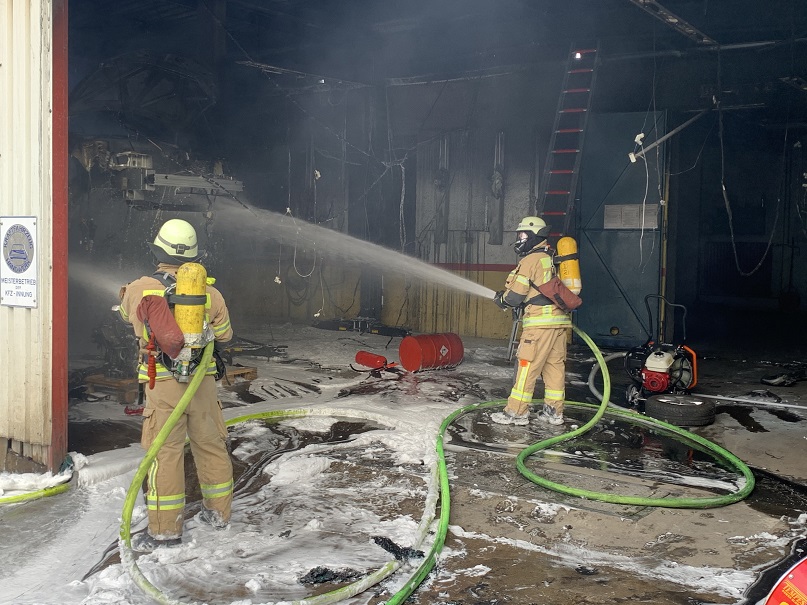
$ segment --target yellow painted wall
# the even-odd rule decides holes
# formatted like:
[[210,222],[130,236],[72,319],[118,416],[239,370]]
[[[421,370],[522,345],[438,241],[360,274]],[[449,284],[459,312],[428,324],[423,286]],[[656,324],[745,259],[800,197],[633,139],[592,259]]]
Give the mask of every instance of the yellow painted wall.
[[[238,333],[238,318],[244,318],[250,322],[264,320],[268,322],[287,321],[306,324],[333,319],[353,319],[359,316],[361,268],[353,266],[347,266],[335,261],[320,261],[311,273],[311,262],[298,262],[296,268],[289,259],[280,263],[268,261],[241,262],[225,275],[216,275],[218,284],[226,298]],[[417,333],[432,333],[453,332],[463,336],[472,336],[507,340],[512,326],[512,313],[501,310],[489,299],[397,274],[384,274],[383,279],[383,303],[380,319],[387,326],[408,328]],[[503,287],[507,271],[471,271],[456,274],[496,291]]]
[[[381,319],[386,325],[404,325],[419,333],[432,333],[453,332],[463,336],[471,336],[500,339],[508,339],[512,326],[512,313],[500,310],[491,300],[434,284],[397,276],[384,276],[384,304]],[[503,287],[507,272],[491,271],[460,273],[465,278],[485,286],[495,291]]]

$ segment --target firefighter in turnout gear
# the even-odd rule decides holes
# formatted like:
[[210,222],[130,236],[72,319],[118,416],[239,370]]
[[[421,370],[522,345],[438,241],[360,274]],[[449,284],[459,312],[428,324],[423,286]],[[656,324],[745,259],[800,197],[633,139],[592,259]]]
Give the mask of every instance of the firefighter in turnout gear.
[[501,424],[527,425],[536,382],[539,376],[544,380],[544,403],[537,416],[538,420],[553,425],[563,425],[563,411],[565,399],[565,368],[568,332],[571,328],[571,317],[539,292],[537,288],[550,280],[555,272],[551,250],[546,240],[550,229],[540,217],[528,216],[523,219],[516,228],[517,238],[514,248],[520,259],[515,269],[511,271],[505,283],[505,289],[495,293],[494,302],[503,309],[523,308],[522,331],[517,352],[517,362],[515,380],[504,411],[491,414],[491,421]]
[[[185,346],[184,336],[170,311],[166,293],[175,288],[178,270],[184,276],[186,267],[199,269],[201,276],[199,298],[204,305],[204,324],[208,343],[214,337],[216,348],[233,337],[228,310],[222,295],[211,283],[201,265],[182,265],[199,261],[205,254],[199,250],[195,229],[184,220],[171,219],[162,226],[150,247],[158,264],[156,273],[136,279],[121,289],[119,311],[123,320],[131,324],[140,340],[141,362],[138,371],[139,382],[145,382],[146,404],[143,412],[142,447],[148,449],[187,389],[190,379],[177,373],[174,358],[179,357],[182,350],[195,352],[197,365],[203,348],[190,349]],[[233,469],[227,445],[228,436],[217,394],[215,360],[206,368],[195,367],[191,358],[189,373],[204,371],[205,377],[148,471],[146,501],[148,512],[148,532],[135,535],[132,540],[132,548],[146,553],[160,546],[176,546],[180,544],[184,521],[185,491],[184,446],[187,436],[196,467],[203,500],[199,520],[218,529],[226,527],[230,520],[233,491]],[[152,360],[149,372],[149,356]]]

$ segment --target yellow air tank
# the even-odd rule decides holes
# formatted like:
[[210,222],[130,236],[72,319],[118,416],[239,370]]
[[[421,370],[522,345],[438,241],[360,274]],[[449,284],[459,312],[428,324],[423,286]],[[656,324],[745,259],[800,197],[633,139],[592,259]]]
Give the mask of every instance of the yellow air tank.
[[[204,332],[205,310],[207,296],[206,289],[207,276],[205,268],[201,264],[195,263],[185,263],[178,268],[175,295],[172,299],[174,303],[174,317],[185,338],[185,347],[192,350],[187,352],[192,357],[193,349],[203,348],[205,344],[204,339]],[[189,377],[190,373],[189,360],[181,360],[179,371],[180,377]]]
[[559,278],[569,290],[579,295],[582,289],[582,284],[577,244],[573,237],[561,237],[557,244],[557,253],[556,260],[560,261],[558,270]]

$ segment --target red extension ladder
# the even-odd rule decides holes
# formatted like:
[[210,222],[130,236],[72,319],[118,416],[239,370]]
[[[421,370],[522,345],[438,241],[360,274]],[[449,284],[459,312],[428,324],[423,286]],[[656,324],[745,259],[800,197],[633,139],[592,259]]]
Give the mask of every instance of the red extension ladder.
[[551,228],[550,237],[560,237],[569,233],[574,207],[584,139],[596,77],[598,62],[598,48],[579,49],[572,46],[567,62],[563,83],[542,176],[539,194],[536,203],[537,214],[542,217]]

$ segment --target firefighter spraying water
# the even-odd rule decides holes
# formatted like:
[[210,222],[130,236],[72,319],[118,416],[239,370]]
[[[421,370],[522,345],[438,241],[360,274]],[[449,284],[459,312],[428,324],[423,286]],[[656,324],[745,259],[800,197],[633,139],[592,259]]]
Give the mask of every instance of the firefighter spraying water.
[[192,376],[199,372],[205,374],[186,409],[168,436],[148,471],[146,501],[149,519],[148,532],[132,537],[132,549],[143,552],[181,544],[185,504],[184,445],[187,436],[196,465],[203,501],[199,520],[218,528],[226,527],[229,522],[233,491],[232,465],[226,445],[227,433],[218,399],[215,378],[218,372],[215,359],[200,369],[203,348],[213,340],[220,346],[229,341],[233,335],[226,303],[199,261],[205,255],[198,247],[195,229],[185,221],[173,218],[163,225],[150,247],[159,264],[155,273],[131,282],[121,289],[119,312],[124,321],[130,322],[140,340],[141,360],[138,370],[138,380],[147,384],[141,444],[147,450],[153,443],[188,388]]
[[[496,293],[493,300],[496,305],[505,310],[512,310],[514,317],[514,326],[510,346],[514,342],[520,318],[522,330],[517,352],[518,360],[515,379],[505,410],[491,414],[491,420],[498,424],[527,425],[536,382],[539,377],[543,378],[544,388],[543,406],[537,417],[540,421],[553,425],[562,425],[564,421],[563,412],[565,400],[565,364],[569,331],[572,327],[570,312],[582,302],[557,275],[552,250],[547,241],[551,228],[538,216],[526,216],[516,227],[517,239],[513,247],[520,260],[505,282],[505,289]],[[574,267],[569,267],[567,278],[580,290],[579,264],[575,274]],[[564,260],[578,262],[571,246],[565,246],[568,253]]]

